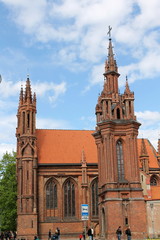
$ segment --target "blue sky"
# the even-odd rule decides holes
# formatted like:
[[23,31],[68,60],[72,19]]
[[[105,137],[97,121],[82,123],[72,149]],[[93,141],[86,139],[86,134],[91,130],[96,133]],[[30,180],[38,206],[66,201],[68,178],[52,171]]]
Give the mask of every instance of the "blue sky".
[[15,137],[16,121],[16,115],[21,85],[25,86],[27,74],[30,76],[33,92],[35,91],[37,95],[37,128],[80,129],[95,129],[95,107],[99,93],[101,92],[103,85],[104,62],[107,56],[108,38],[107,33],[109,24],[112,28],[112,38],[115,55],[119,69],[120,76],[119,81],[120,92],[123,93],[124,89],[125,77],[127,75],[131,90],[135,92],[135,110],[138,121],[142,123],[139,133],[139,137],[148,138],[156,148],[160,130],[160,102],[159,98],[160,86],[160,0],[154,0],[80,0],[0,0],[0,73],[2,76],[2,82],[0,88],[0,157],[7,151],[16,150],[16,141]]

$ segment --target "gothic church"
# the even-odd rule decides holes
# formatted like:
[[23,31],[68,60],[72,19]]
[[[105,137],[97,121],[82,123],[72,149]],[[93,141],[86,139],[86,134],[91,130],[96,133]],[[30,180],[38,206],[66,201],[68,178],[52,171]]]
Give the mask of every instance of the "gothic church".
[[[16,132],[17,142],[17,173],[18,191],[17,204],[18,208],[17,229],[18,239],[32,239],[37,235],[41,239],[48,239],[48,232],[50,228],[53,234],[57,227],[61,228],[61,238],[78,238],[79,234],[86,228],[93,227],[94,231],[94,235],[96,239],[113,240],[117,239],[115,232],[119,225],[124,232],[128,224],[131,228],[132,234],[132,239],[143,239],[148,236],[153,237],[160,237],[160,139],[157,152],[147,139],[137,139],[140,124],[136,119],[134,111],[134,93],[130,90],[127,78],[124,93],[120,94],[118,88],[118,81],[119,75],[117,64],[113,53],[112,40],[109,38],[108,56],[105,63],[104,80],[104,86],[97,103],[96,108],[96,126],[95,131],[83,130],[49,130],[36,128],[36,94],[31,94],[31,85],[29,77],[27,77],[25,91],[21,87],[17,117],[18,120]],[[81,217],[81,204],[89,204],[89,220],[83,221]]]

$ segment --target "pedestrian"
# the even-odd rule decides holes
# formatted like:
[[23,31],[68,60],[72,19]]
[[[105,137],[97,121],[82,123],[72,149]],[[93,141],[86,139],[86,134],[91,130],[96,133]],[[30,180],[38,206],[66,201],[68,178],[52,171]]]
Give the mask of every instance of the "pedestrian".
[[125,232],[127,236],[127,240],[131,240],[131,231],[129,225]]
[[79,240],[82,240],[83,236],[81,233],[79,236]]
[[89,239],[90,240],[92,240],[92,232],[90,227],[88,230],[88,234],[87,232]]
[[49,229],[48,236],[48,240],[51,240],[51,234],[52,236],[51,229]]
[[91,239],[93,240],[94,232],[93,228],[91,228]]
[[55,233],[57,235],[57,239],[60,240],[60,230],[57,226]]
[[121,226],[119,226],[116,232],[117,236],[117,239],[120,240],[121,240],[122,230],[121,231]]
[[85,232],[84,230],[82,234],[83,236],[83,240],[85,240]]

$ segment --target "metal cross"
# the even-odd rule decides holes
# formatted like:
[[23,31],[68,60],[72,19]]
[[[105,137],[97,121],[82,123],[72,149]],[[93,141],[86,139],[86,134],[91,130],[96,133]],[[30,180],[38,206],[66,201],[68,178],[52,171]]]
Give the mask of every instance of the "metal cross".
[[109,26],[108,29],[109,27],[108,33],[107,34],[109,35],[109,39],[111,37],[111,33],[112,27]]

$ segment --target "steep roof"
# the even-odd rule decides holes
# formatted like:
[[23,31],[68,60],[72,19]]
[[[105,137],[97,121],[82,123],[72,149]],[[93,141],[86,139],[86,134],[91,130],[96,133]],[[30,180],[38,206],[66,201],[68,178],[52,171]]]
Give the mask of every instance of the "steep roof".
[[[97,151],[95,141],[92,135],[93,130],[59,130],[41,129],[37,129],[36,132],[37,139],[38,155],[38,163],[80,163],[83,149],[85,154],[87,163],[98,163],[97,155]],[[146,148],[149,158],[149,168],[159,168],[156,155],[156,151],[148,140],[144,139],[145,144]],[[141,167],[140,159],[142,139],[138,139],[137,143],[138,145],[139,167]]]
[[91,134],[95,131],[83,130],[55,130],[37,129],[36,132],[37,139],[38,155],[38,163],[49,163],[47,164],[54,163],[70,163],[74,164],[82,162],[81,161],[82,151],[84,150],[85,155],[87,164],[88,163],[97,163],[97,153],[96,146],[94,138]]

